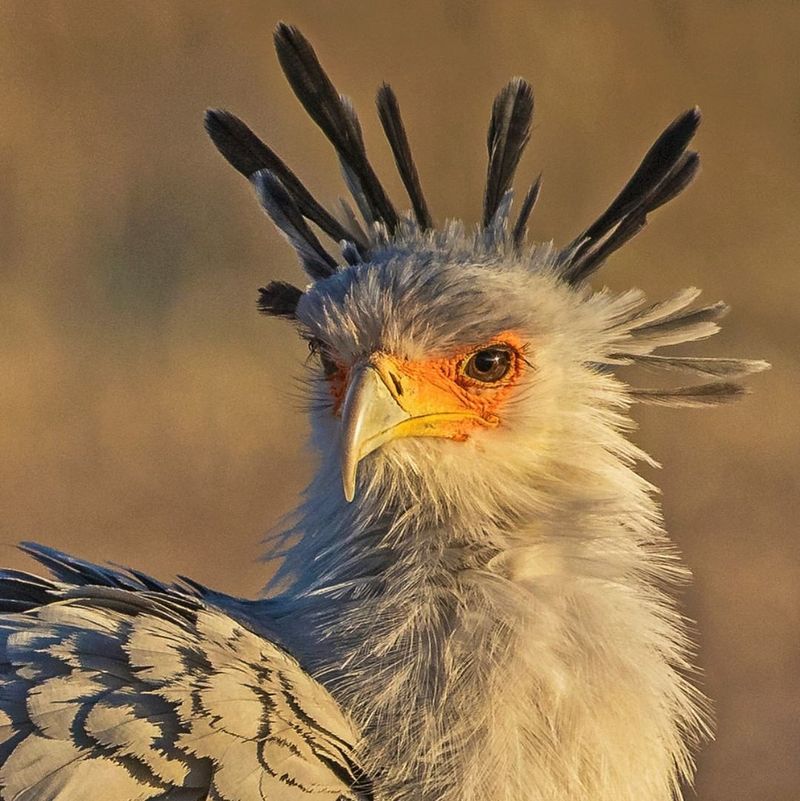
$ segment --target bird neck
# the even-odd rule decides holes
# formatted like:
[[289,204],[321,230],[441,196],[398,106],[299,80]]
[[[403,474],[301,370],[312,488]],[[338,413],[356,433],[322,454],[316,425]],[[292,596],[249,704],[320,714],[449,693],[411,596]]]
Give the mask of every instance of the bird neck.
[[298,530],[300,538],[287,555],[282,574],[294,576],[284,595],[288,640],[314,675],[324,682],[364,731],[368,764],[389,797],[446,800],[539,798],[545,801],[667,800],[673,797],[679,772],[689,771],[684,738],[699,726],[693,698],[675,668],[684,663],[685,639],[678,614],[657,586],[681,574],[660,532],[657,510],[644,483],[624,463],[604,461],[574,472],[567,492],[561,475],[558,496],[547,497],[548,482],[519,477],[518,495],[526,500],[512,509],[479,510],[467,502],[436,505],[408,481],[409,496],[387,495],[382,503],[357,505],[331,504],[330,473],[323,470],[311,487]]

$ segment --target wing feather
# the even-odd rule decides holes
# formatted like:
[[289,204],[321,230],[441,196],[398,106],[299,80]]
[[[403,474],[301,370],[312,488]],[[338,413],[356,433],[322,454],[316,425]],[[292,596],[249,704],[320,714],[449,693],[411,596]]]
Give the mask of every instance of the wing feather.
[[[45,550],[41,552],[60,580],[50,582],[21,574],[0,574],[0,608],[13,611],[0,615],[0,801],[81,801],[98,790],[108,801],[199,801],[206,798],[221,801],[362,801],[370,797],[353,755],[358,733],[330,695],[289,654],[258,632],[262,626],[231,617],[223,608],[203,599],[198,588],[168,587],[137,573],[125,574]],[[13,597],[2,598],[5,587]]]

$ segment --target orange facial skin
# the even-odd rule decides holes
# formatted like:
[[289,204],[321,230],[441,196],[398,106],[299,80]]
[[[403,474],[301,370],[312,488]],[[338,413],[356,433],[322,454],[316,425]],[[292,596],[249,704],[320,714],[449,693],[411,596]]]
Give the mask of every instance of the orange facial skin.
[[[489,341],[448,357],[436,359],[412,361],[383,352],[375,352],[368,357],[367,363],[378,372],[398,405],[415,418],[423,420],[431,417],[430,435],[464,441],[476,428],[497,426],[501,420],[501,408],[519,380],[526,366],[524,341],[514,332],[503,332]],[[468,376],[464,369],[470,357],[478,351],[501,345],[507,347],[511,354],[511,362],[508,372],[499,381],[485,382]],[[338,370],[328,377],[330,389],[334,402],[333,413],[339,417],[349,381],[349,369],[341,364]],[[426,436],[424,427],[420,435]]]

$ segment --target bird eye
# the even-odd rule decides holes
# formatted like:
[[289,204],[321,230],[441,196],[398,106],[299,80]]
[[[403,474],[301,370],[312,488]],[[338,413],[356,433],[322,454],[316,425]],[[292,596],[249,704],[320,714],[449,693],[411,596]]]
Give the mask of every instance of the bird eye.
[[510,348],[498,346],[482,349],[472,354],[464,365],[463,370],[468,377],[483,382],[489,383],[499,381],[507,375],[513,365],[513,356]]

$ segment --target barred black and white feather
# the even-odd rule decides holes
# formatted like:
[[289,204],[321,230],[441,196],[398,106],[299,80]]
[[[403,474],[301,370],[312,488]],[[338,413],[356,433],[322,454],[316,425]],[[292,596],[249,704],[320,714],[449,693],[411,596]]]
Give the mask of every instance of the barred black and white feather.
[[57,575],[55,582],[11,570],[0,574],[0,676],[2,704],[0,719],[0,797],[5,801],[76,801],[99,796],[115,801],[169,800],[274,801],[364,801],[371,797],[368,784],[354,759],[357,732],[329,694],[282,649],[268,639],[255,621],[239,614],[235,620],[219,603],[207,603],[198,592],[164,585],[148,577],[100,567],[40,546],[28,546],[27,550]]

